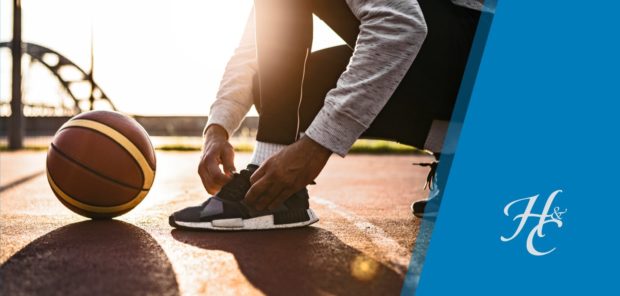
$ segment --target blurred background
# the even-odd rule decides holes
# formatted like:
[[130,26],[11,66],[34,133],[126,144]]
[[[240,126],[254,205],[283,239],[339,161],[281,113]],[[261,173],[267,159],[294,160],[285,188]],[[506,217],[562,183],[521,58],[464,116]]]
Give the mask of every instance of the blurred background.
[[[46,148],[57,128],[73,115],[92,109],[112,109],[133,116],[150,132],[155,146],[161,149],[190,150],[199,149],[201,142],[200,137],[227,61],[237,45],[252,7],[252,0],[203,1],[193,0],[134,0],[130,1],[110,0],[0,0],[0,149]],[[256,113],[253,109],[233,140],[238,150],[250,150],[257,122]],[[314,50],[345,43],[315,16]],[[393,143],[361,141],[364,146],[392,147]],[[21,61],[20,67],[13,67],[14,61]]]

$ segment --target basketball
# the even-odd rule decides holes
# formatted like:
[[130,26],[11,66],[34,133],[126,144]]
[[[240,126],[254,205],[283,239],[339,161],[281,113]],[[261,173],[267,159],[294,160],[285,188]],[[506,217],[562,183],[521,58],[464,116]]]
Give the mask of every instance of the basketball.
[[156,157],[147,132],[137,121],[121,113],[108,111],[91,111],[77,115],[65,123],[56,133],[47,153],[47,175],[49,183],[56,197],[68,208],[78,214],[91,218],[111,218],[128,212],[140,203],[148,193],[154,181],[156,165]]

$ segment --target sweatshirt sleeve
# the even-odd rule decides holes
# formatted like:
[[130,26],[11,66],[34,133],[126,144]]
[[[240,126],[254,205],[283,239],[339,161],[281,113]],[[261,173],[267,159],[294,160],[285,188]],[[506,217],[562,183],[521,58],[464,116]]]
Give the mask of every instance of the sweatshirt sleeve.
[[412,64],[422,45],[427,33],[427,27],[420,7],[416,0],[346,0],[353,13],[360,21],[360,30],[351,59],[346,70],[340,77],[335,88],[328,92],[324,105],[305,133],[308,137],[341,156],[345,155],[353,144],[370,125],[388,101]]
[[253,9],[247,22],[243,36],[239,45],[227,64],[222,79],[220,83],[215,102],[211,106],[207,124],[205,129],[213,124],[217,124],[223,127],[230,137],[236,131],[247,113],[253,104],[253,79],[257,72],[256,41],[255,43],[254,27],[255,25]]

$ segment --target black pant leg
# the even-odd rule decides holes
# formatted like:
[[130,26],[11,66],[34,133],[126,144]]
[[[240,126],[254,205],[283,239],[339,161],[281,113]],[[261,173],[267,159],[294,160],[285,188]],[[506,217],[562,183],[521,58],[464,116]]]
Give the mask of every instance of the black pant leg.
[[368,138],[380,138],[398,141],[402,143],[422,148],[434,119],[450,120],[461,83],[479,18],[480,12],[455,5],[448,1],[426,0],[419,0],[428,28],[428,34],[418,55],[401,83],[390,100],[362,136]]
[[351,50],[354,49],[359,32],[360,21],[355,16],[348,6],[345,0],[311,0],[313,3],[313,13],[322,20],[340,37],[344,40]]
[[291,144],[297,139],[298,121],[297,115],[301,93],[302,82],[304,75],[305,62],[309,54],[312,41],[312,2],[304,0],[255,0],[257,54],[259,74],[257,78],[258,86],[258,95],[255,100],[255,104],[260,115],[257,140],[265,142],[284,144]]
[[[366,138],[392,140],[422,148],[433,120],[438,119],[449,120],[454,106],[479,18],[479,12],[454,5],[449,1],[429,0],[419,0],[422,9],[429,28],[429,33],[416,59],[396,91],[371,125],[361,136]],[[336,86],[336,82],[345,69],[353,52],[349,46],[340,46],[315,52],[310,56],[304,91],[301,113],[302,131],[308,127],[322,106],[327,92]],[[325,16],[344,15],[333,12],[323,15],[323,20],[334,28],[340,26],[343,39],[347,28],[351,32],[350,22],[338,25],[338,18],[329,18]]]
[[[327,92],[336,86],[337,80],[346,68],[352,52],[359,22],[355,19],[344,1],[332,0],[297,1],[275,0],[256,0],[258,51],[259,66],[257,108],[260,114],[258,140],[273,143],[290,144],[296,139],[298,127],[301,132],[308,127],[322,106]],[[429,33],[415,61],[394,94],[362,137],[392,140],[415,146],[422,147],[433,119],[449,119],[452,112],[477,25],[479,12],[454,5],[449,1],[419,0],[429,29]],[[341,46],[312,53],[309,57],[305,56],[311,43],[312,30],[311,11],[316,13],[347,42],[349,46]],[[304,73],[303,90],[303,100],[299,102],[302,80]]]

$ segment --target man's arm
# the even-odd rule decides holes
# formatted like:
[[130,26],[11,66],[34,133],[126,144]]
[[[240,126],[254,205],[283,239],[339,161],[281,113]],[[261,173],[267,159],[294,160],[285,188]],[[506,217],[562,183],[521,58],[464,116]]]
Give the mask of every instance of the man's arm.
[[346,71],[340,77],[335,88],[328,93],[323,107],[306,132],[306,136],[268,159],[251,177],[252,186],[246,195],[245,201],[260,210],[267,208],[274,210],[293,194],[312,182],[322,170],[327,162],[332,151],[342,156],[346,154],[354,142],[369,126],[393,94],[416,57],[426,36],[427,27],[421,10],[416,0],[346,0],[353,12],[361,22],[360,31],[352,57]]
[[414,0],[346,0],[353,13],[360,21],[360,32],[348,67],[338,80],[336,88],[327,93],[324,105],[305,133],[316,142],[341,156],[345,155],[352,145],[369,126],[388,101],[407,72],[419,52],[427,33],[427,27],[419,4]]
[[[257,66],[254,30],[254,12],[252,11],[248,21],[240,44],[227,64],[217,95],[216,101],[212,104],[207,124],[203,133],[205,138],[201,160],[198,167],[198,173],[207,192],[213,194],[220,190],[222,186],[230,180],[232,174],[235,170],[234,161],[234,150],[228,139],[238,127],[251,107],[253,102],[252,85],[254,76],[257,72]],[[220,169],[220,164],[224,169],[224,174]]]
[[253,79],[257,72],[257,61],[256,52],[254,11],[252,10],[247,22],[243,36],[239,45],[227,64],[219,88],[215,102],[211,106],[209,116],[206,128],[213,124],[219,125],[225,129],[230,137],[234,133],[253,104]]

